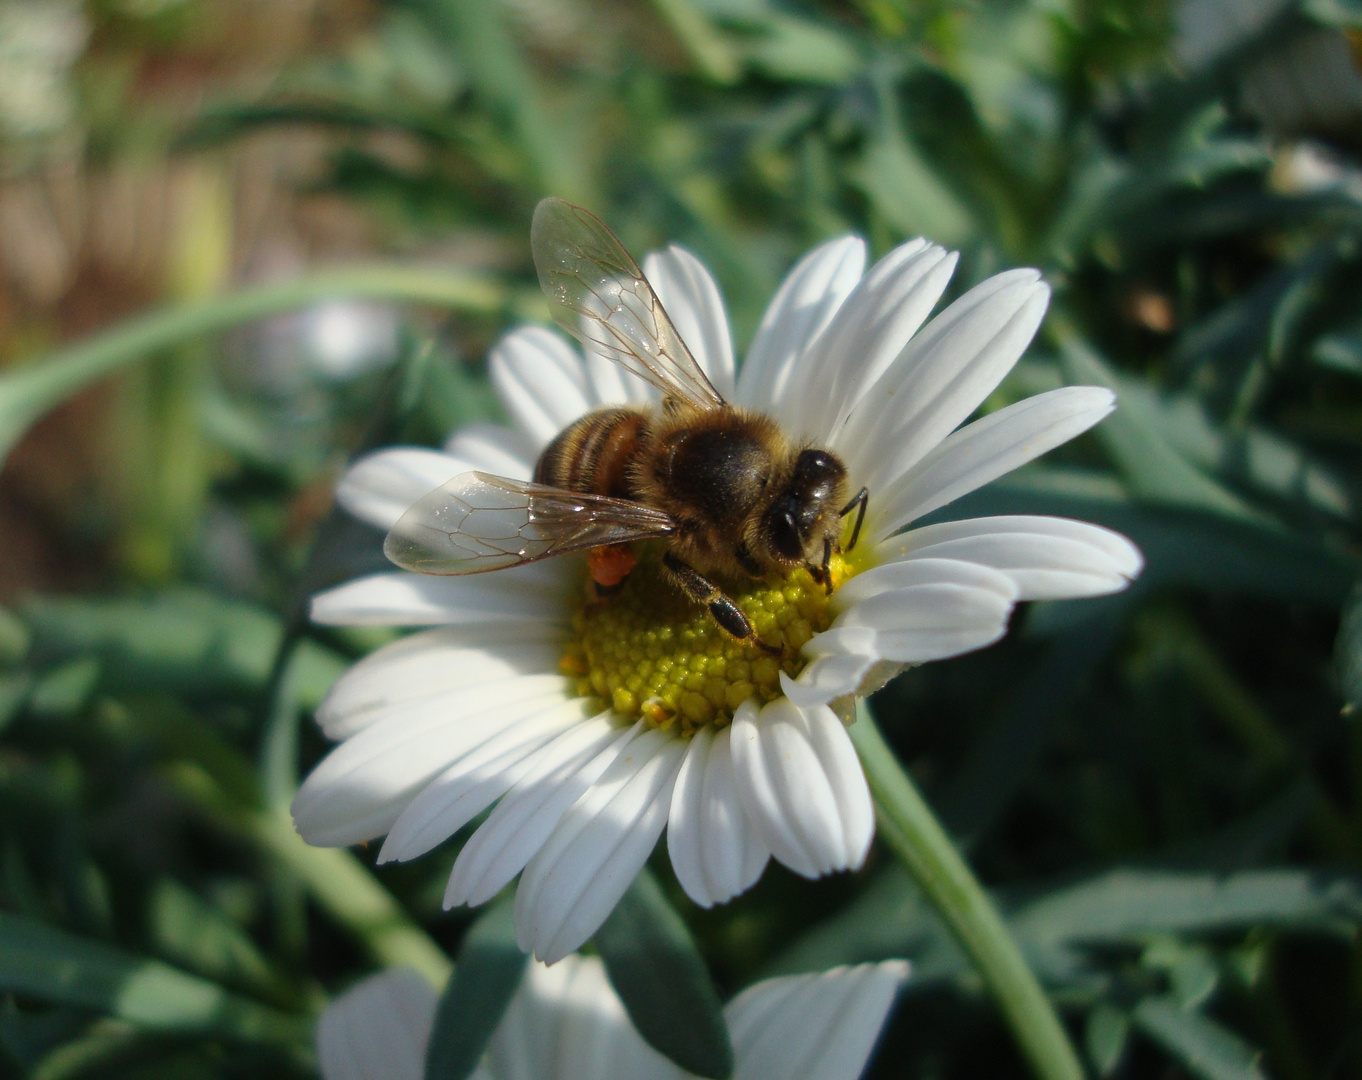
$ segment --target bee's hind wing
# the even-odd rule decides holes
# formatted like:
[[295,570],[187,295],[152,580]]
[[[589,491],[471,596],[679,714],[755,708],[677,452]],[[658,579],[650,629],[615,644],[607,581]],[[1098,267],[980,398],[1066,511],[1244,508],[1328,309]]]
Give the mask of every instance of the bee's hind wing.
[[676,525],[668,514],[640,503],[557,488],[478,472],[460,474],[420,499],[404,513],[386,537],[383,552],[399,567],[427,574],[462,575],[496,570],[578,550],[669,535]]
[[666,399],[678,399],[706,411],[726,404],[688,349],[635,261],[609,227],[584,208],[558,198],[546,198],[536,207],[531,230],[531,244],[541,286],[548,299],[553,317],[564,329],[588,346],[659,389]]

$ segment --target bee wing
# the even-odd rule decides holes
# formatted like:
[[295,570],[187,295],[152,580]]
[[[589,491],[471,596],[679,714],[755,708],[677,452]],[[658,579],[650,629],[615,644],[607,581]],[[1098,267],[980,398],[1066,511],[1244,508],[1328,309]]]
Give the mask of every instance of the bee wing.
[[412,505],[389,532],[384,545],[384,554],[401,568],[429,574],[463,575],[500,569],[587,548],[667,535],[675,529],[673,519],[663,511],[630,501],[583,493],[476,472],[459,474]]
[[658,388],[666,398],[679,399],[707,411],[725,404],[680,337],[660,301],[632,257],[609,228],[586,209],[558,198],[546,198],[537,205],[532,224],[531,244],[541,286],[549,301],[553,317],[562,327],[585,344]]

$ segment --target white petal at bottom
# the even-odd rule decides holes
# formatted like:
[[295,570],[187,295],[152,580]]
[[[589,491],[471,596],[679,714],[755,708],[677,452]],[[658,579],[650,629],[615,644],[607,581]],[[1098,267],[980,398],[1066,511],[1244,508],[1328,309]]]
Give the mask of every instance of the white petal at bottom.
[[318,1020],[316,1035],[319,1065],[323,1080],[423,1080],[424,1058],[434,1022],[437,999],[434,989],[413,969],[395,968],[367,978],[331,1002]]
[[767,980],[744,991],[725,1008],[735,1051],[735,1080],[857,1080],[864,1068],[901,984],[908,974],[908,964],[900,960],[838,968],[823,973]]
[[515,902],[516,934],[522,949],[551,964],[582,945],[601,925],[644,864],[665,824],[674,783],[686,745],[674,736],[652,729],[641,732],[567,813],[522,875]]
[[759,710],[751,700],[737,710],[732,725],[732,750],[736,784],[745,809],[775,857],[800,875],[812,878],[834,871],[861,866],[874,833],[873,806],[860,762],[840,720],[824,705],[803,710],[782,696]]
[[725,902],[750,887],[759,878],[771,855],[745,811],[735,783],[731,745],[731,726],[716,731],[708,726],[699,729],[691,739],[674,788],[667,826],[667,846],[678,881],[692,899],[705,908]]

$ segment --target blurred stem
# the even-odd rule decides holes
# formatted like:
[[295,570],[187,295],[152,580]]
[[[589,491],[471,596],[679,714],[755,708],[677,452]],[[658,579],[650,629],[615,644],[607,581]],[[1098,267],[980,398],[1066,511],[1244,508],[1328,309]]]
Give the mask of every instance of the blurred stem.
[[244,835],[276,863],[297,878],[330,919],[350,933],[380,966],[412,966],[437,987],[444,985],[452,968],[447,956],[358,858],[345,849],[312,847],[298,835],[286,807],[278,805],[246,810],[232,803],[208,774],[195,769],[183,769],[172,772],[180,791],[211,814],[223,828]]
[[326,299],[358,298],[422,304],[481,313],[496,312],[507,299],[502,285],[475,275],[390,266],[367,266],[306,276],[288,282],[259,285],[209,300],[171,308],[134,319],[104,334],[0,375],[0,464],[34,420],[75,392],[130,363],[148,358],[173,346]]
[[271,809],[252,816],[251,831],[260,844],[301,879],[316,902],[336,921],[362,942],[372,957],[384,966],[408,966],[416,969],[437,988],[444,985],[452,969],[447,956],[422,928],[412,922],[405,910],[360,860],[345,849],[313,847],[302,841],[286,811]]
[[876,806],[880,833],[939,912],[976,968],[994,997],[1037,1076],[1047,1080],[1082,1080],[1083,1069],[1060,1020],[992,903],[884,739],[864,702],[860,702],[850,734],[861,758]]
[[689,0],[654,0],[654,5],[693,60],[708,79],[723,85],[731,85],[737,82],[742,72],[742,63],[740,58],[706,13]]

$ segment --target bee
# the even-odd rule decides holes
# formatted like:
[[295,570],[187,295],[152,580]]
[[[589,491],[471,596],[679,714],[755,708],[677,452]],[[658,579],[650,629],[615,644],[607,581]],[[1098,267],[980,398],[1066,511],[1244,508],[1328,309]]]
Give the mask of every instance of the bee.
[[421,573],[459,575],[496,570],[587,549],[591,576],[602,593],[617,587],[634,566],[631,543],[652,538],[665,541],[664,574],[730,635],[778,655],[781,650],[760,640],[750,620],[714,580],[788,576],[800,566],[831,593],[830,558],[839,547],[843,518],[858,511],[848,548],[856,544],[869,496],[864,487],[848,501],[846,467],[829,449],[791,443],[774,419],[725,402],[696,362],[637,264],[607,226],[584,208],[550,197],[536,207],[530,237],[537,273],[556,322],[581,342],[656,388],[662,397],[655,407],[618,406],[593,410],[564,429],[540,454],[531,483],[478,472],[460,474],[415,503],[391,529],[384,551],[396,565]]

